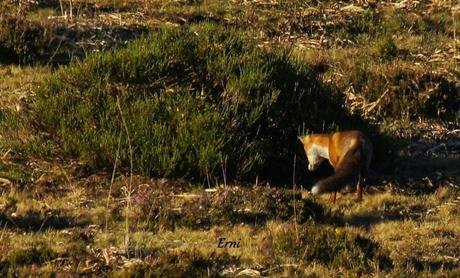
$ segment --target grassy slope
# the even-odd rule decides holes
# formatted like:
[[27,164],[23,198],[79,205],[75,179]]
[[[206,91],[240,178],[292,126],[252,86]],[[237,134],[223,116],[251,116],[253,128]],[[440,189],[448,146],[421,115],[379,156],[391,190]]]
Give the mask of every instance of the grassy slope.
[[[21,96],[26,96],[26,103],[43,76],[52,70],[44,66],[19,66],[5,65],[0,67],[0,158],[0,189],[0,224],[3,228],[0,234],[0,274],[10,265],[21,274],[52,273],[108,274],[122,266],[129,270],[118,274],[127,275],[131,271],[150,271],[142,266],[149,264],[166,271],[171,260],[182,261],[182,272],[207,269],[212,261],[217,268],[210,268],[212,273],[236,274],[248,268],[273,276],[315,273],[320,276],[342,273],[350,275],[360,273],[359,267],[343,268],[338,265],[301,260],[303,256],[284,251],[276,244],[286,230],[297,230],[291,221],[282,221],[276,217],[257,225],[250,223],[217,224],[206,230],[186,225],[173,230],[167,225],[153,228],[137,202],[129,210],[125,210],[125,198],[128,179],[117,176],[109,200],[110,174],[100,173],[90,176],[79,163],[60,158],[42,159],[53,151],[54,146],[43,147],[30,138],[46,138],[46,134],[38,134],[14,112]],[[367,89],[372,80],[362,81],[356,77],[360,70],[358,64],[365,64],[365,70],[379,77],[393,76],[395,68],[403,72],[440,72],[457,85],[459,74],[454,62],[453,29],[460,30],[452,23],[448,5],[439,1],[421,1],[420,6],[402,6],[403,16],[394,18],[390,16],[398,7],[390,4],[369,7],[371,11],[378,10],[388,31],[373,33],[372,22],[350,22],[347,13],[362,13],[358,10],[336,12],[344,6],[328,1],[321,5],[307,4],[303,1],[287,1],[282,4],[238,1],[152,1],[147,3],[134,1],[94,1],[81,8],[77,21],[80,25],[82,45],[90,48],[94,42],[90,38],[91,25],[118,26],[129,29],[141,25],[151,28],[162,24],[175,25],[207,19],[240,27],[262,47],[269,49],[273,43],[294,47],[295,51],[320,70],[326,70],[322,79],[340,92],[350,92],[350,84],[357,84],[363,89],[361,99],[349,101],[349,109],[365,114],[363,109],[390,87],[397,93],[399,84],[383,83],[376,92]],[[401,157],[391,164],[388,176],[380,178],[362,203],[353,203],[351,195],[340,196],[337,204],[331,207],[333,221],[320,225],[333,229],[339,237],[341,233],[361,235],[376,242],[387,252],[394,265],[391,269],[380,269],[375,263],[367,267],[366,274],[413,275],[433,272],[458,274],[460,266],[460,234],[458,190],[459,184],[458,156],[449,145],[459,133],[451,133],[459,123],[444,123],[435,119],[424,121],[415,128],[407,128],[415,122],[401,113],[392,120],[378,110],[364,115],[379,122],[383,131],[401,139]],[[239,260],[225,256],[216,247],[219,236],[243,240],[244,248],[227,250],[231,255],[239,256]],[[46,21],[48,15],[58,15],[55,6],[37,9],[29,17],[36,21]],[[137,184],[179,183],[175,181],[140,180],[133,183],[133,197],[143,192]],[[202,192],[181,182],[179,188],[184,191]],[[441,143],[447,144],[446,150],[426,152]],[[72,30],[72,22],[57,20],[58,24]],[[363,32],[350,31],[348,26],[361,25]],[[409,15],[416,17],[408,23],[404,21]],[[125,220],[128,215],[129,228],[127,233]],[[387,42],[389,36],[397,51]],[[178,207],[183,198],[177,197]],[[110,38],[101,34],[100,40]],[[125,245],[128,234],[129,245]],[[320,202],[325,203],[326,195]]]

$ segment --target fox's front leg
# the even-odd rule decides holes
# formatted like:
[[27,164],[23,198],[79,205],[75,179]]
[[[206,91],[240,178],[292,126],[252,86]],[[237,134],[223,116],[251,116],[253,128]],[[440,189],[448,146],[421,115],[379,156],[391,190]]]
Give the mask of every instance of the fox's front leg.
[[336,196],[337,192],[331,192],[329,199],[329,203],[335,203],[336,199]]

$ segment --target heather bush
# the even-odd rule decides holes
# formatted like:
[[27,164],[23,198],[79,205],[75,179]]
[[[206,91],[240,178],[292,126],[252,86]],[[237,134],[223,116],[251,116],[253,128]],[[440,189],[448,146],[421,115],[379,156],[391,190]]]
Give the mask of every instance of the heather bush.
[[38,89],[36,103],[38,119],[62,146],[65,152],[76,156],[94,168],[111,167],[116,157],[119,139],[121,143],[120,159],[123,166],[129,167],[131,154],[129,145],[131,145],[135,171],[143,175],[202,179],[226,176],[230,180],[251,180],[258,176],[266,178],[290,177],[292,169],[292,156],[298,148],[296,138],[300,128],[327,131],[340,127],[358,127],[355,121],[351,121],[340,105],[321,84],[309,67],[283,51],[265,52],[246,40],[238,31],[202,23],[181,29],[162,29],[131,43],[123,49],[90,54],[87,58],[60,69]]

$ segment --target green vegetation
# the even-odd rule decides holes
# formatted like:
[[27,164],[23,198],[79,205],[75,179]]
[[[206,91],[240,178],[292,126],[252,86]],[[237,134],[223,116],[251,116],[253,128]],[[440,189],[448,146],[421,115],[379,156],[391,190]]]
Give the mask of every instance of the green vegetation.
[[121,137],[120,159],[123,166],[128,167],[131,158],[129,142],[132,147],[132,157],[135,171],[144,175],[197,178],[202,177],[217,177],[226,174],[229,179],[252,179],[259,175],[285,177],[290,176],[292,156],[299,127],[315,130],[322,126],[353,126],[345,111],[341,109],[337,100],[331,100],[328,93],[316,79],[309,67],[281,52],[265,52],[242,40],[238,32],[206,24],[192,27],[188,30],[166,29],[134,42],[124,49],[91,55],[85,60],[60,69],[52,78],[44,82],[38,91],[37,110],[39,118],[49,131],[53,132],[65,150],[96,168],[106,167],[116,160],[118,141]]

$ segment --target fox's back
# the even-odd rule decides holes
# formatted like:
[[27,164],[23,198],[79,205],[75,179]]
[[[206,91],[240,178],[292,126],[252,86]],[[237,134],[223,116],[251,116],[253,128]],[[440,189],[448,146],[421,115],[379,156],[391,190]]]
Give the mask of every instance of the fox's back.
[[372,145],[370,141],[362,132],[355,130],[351,131],[337,132],[331,135],[332,136],[329,148],[330,152],[331,160],[332,165],[337,165],[345,156],[349,152],[355,152],[357,156],[361,156],[361,160],[367,164],[370,163],[372,156]]
[[328,148],[329,152],[329,160],[332,166],[336,167],[343,157],[350,151],[363,152],[363,155],[368,156],[370,155],[365,153],[372,152],[372,148],[369,141],[362,132],[355,130],[350,131],[336,132],[332,134],[315,134],[311,135],[311,139],[309,143],[321,145]]

